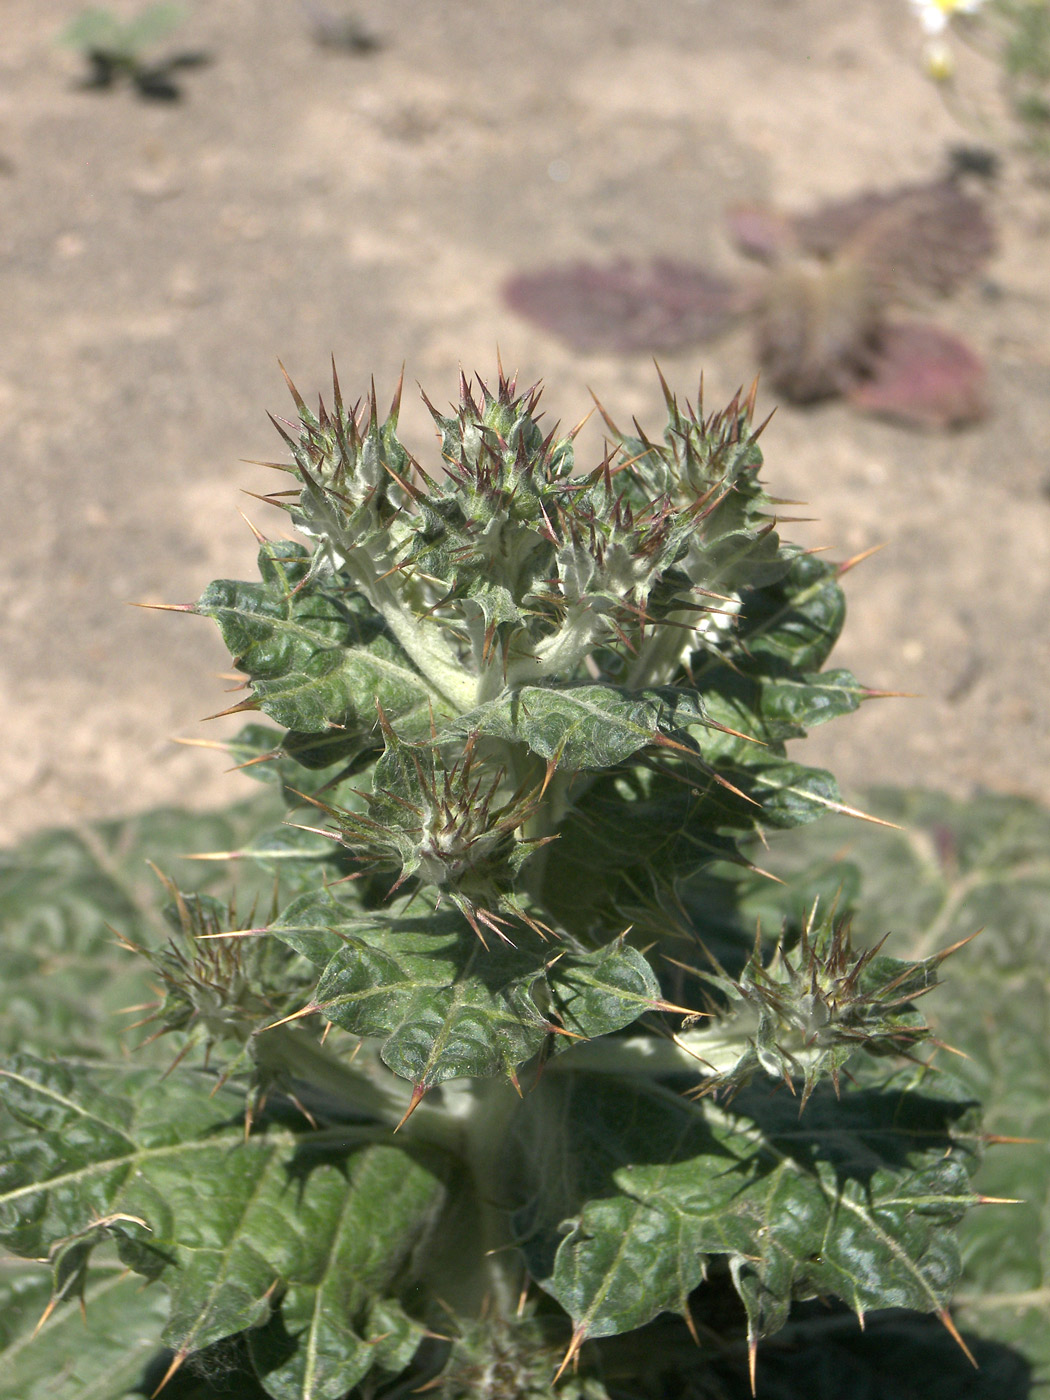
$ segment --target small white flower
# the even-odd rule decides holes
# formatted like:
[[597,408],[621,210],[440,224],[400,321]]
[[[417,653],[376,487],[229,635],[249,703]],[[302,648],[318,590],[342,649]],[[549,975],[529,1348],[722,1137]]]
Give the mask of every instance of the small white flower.
[[733,593],[706,610],[702,615],[696,625],[686,649],[686,655],[691,650],[704,647],[715,648],[729,637],[736,627],[742,600],[738,594]]
[[917,17],[925,33],[931,37],[942,35],[946,30],[952,18],[958,14],[975,14],[981,7],[985,0],[911,0],[912,7],[917,13]]

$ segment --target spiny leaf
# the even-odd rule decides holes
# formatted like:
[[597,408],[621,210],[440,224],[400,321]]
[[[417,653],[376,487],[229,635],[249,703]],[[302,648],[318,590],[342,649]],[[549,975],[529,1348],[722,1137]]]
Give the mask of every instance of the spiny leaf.
[[296,1133],[272,1125],[245,1141],[237,1096],[216,1089],[211,1077],[184,1071],[158,1083],[154,1071],[61,1066],[23,1057],[0,1070],[7,1159],[0,1174],[0,1236],[15,1251],[41,1257],[55,1244],[116,1211],[147,1223],[109,1232],[124,1265],[161,1281],[170,1295],[171,1311],[163,1339],[181,1354],[264,1323],[281,1297],[296,1344],[279,1363],[266,1357],[267,1387],[273,1395],[337,1400],[375,1365],[397,1370],[408,1362],[421,1332],[399,1303],[407,1262],[445,1200],[442,1160],[391,1142],[388,1133],[357,1129]]
[[839,1100],[822,1088],[800,1117],[789,1095],[749,1094],[731,1113],[696,1109],[674,1092],[654,1084],[572,1072],[569,1055],[526,1101],[512,1150],[523,1178],[521,1189],[530,1204],[519,1211],[516,1223],[531,1273],[569,1312],[578,1331],[592,1338],[640,1327],[662,1311],[684,1311],[687,1294],[703,1279],[706,1258],[723,1255],[733,1266],[754,1337],[763,1336],[783,1325],[791,1299],[825,1295],[842,1297],[858,1314],[877,1307],[942,1308],[958,1276],[959,1262],[952,1228],[971,1201],[973,1107],[950,1081],[905,1072],[871,1087],[850,1087]]
[[197,612],[215,619],[232,654],[250,679],[259,706],[278,723],[291,730],[317,734],[337,724],[349,731],[348,738],[362,738],[373,731],[376,699],[391,719],[406,727],[412,717],[425,729],[432,708],[440,713],[442,704],[360,596],[312,586],[295,589],[305,578],[309,559],[302,547],[278,542],[260,550],[261,583],[247,583],[224,580],[212,583],[198,602]]
[[415,917],[354,914],[332,896],[306,895],[292,905],[269,931],[323,968],[310,1005],[352,1034],[383,1036],[381,1056],[390,1069],[413,1084],[428,1087],[451,1078],[513,1073],[560,1030],[579,1036],[601,1035],[628,1025],[661,1001],[658,982],[642,955],[618,939],[594,952],[545,942],[523,929],[516,947],[502,943],[485,950],[459,913],[450,909]]
[[694,693],[669,687],[642,691],[627,691],[607,685],[579,685],[564,688],[525,686],[509,692],[456,720],[455,728],[524,743],[544,761],[555,761],[564,771],[609,768],[623,761],[639,750],[661,742],[663,738],[677,735],[679,744],[688,745],[683,731],[686,725],[705,726],[708,721],[701,703]]

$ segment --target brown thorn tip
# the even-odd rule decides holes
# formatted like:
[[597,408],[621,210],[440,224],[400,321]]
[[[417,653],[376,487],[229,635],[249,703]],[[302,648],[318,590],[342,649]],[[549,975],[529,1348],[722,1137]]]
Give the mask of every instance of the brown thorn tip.
[[700,1012],[671,1003],[661,999],[649,1002],[651,1010],[669,1013],[677,1013],[690,1018],[709,1015],[713,1013]]
[[260,1032],[273,1029],[297,1019],[316,1013],[320,1008],[312,1004],[310,1004],[298,1011],[275,1022],[269,1024],[260,1028]]
[[942,961],[975,939],[984,929],[980,929],[942,950],[935,956],[938,962]]
[[885,541],[857,554],[838,565],[837,572],[840,577],[887,546]]
[[947,1309],[941,1309],[938,1314],[940,1320],[974,1368],[979,1369],[977,1361],[956,1327]]
[[569,1345],[551,1384],[556,1384],[570,1364],[575,1360],[586,1337],[586,1331],[581,1327],[577,1327],[574,1331]]
[[194,613],[197,611],[196,604],[158,604],[142,602],[131,602],[127,605],[153,610],[157,610],[186,613]]
[[185,1362],[188,1352],[180,1350],[176,1354],[160,1382],[149,1399],[154,1400],[167,1385],[172,1378]]
[[267,538],[238,507],[238,513],[245,522],[251,532],[256,540],[260,545],[268,542]]
[[49,1301],[44,1311],[35,1326],[32,1335],[32,1339],[36,1337],[44,1326],[60,1300],[56,1293]]
[[395,1134],[403,1126],[422,1101],[427,1091],[427,1087],[421,1084],[414,1085],[409,1104],[404,1114],[394,1129]]
[[756,1396],[757,1347],[757,1339],[751,1338],[748,1344],[748,1363],[750,1390],[752,1397]]
[[689,1307],[687,1302],[683,1308],[682,1316],[694,1345],[700,1347],[700,1339]]
[[253,697],[212,715],[204,717],[203,723],[210,720],[248,711],[257,711],[260,707],[259,701]]

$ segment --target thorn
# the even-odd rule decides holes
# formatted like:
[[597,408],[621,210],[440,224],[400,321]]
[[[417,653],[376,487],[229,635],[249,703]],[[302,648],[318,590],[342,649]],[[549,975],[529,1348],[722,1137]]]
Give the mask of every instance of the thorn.
[[59,1295],[55,1294],[49,1301],[44,1311],[35,1326],[31,1337],[35,1339],[44,1326],[57,1305],[61,1300]]
[[577,1039],[585,1042],[589,1038],[581,1034],[572,1032],[548,1020],[543,1022],[544,1029],[549,1033],[562,1035],[567,1038]]
[[310,1004],[300,1010],[285,1017],[277,1021],[261,1027],[259,1033],[268,1030],[273,1029],[290,1022],[317,1013],[321,1008],[312,1004]]
[[249,711],[258,711],[261,707],[257,698],[253,697],[226,709],[206,717],[200,722],[206,722],[215,719]]
[[694,1344],[698,1347],[700,1346],[700,1341],[695,1322],[689,1309],[688,1302],[683,1306],[682,1316]]
[[1035,1144],[1041,1142],[1042,1139],[994,1134],[987,1134],[985,1135],[980,1135],[980,1140],[989,1145],[1014,1144]]
[[853,556],[837,566],[837,576],[841,577],[862,562],[879,552],[886,547],[886,541],[867,549]]
[[263,927],[240,930],[232,930],[209,934],[201,934],[195,935],[197,941],[204,941],[222,938],[237,938],[260,937],[269,933],[269,928]]
[[244,464],[254,465],[282,471],[288,473],[294,473],[295,467],[285,463],[281,463],[257,459],[237,459]]
[[154,1400],[160,1393],[184,1363],[189,1354],[187,1350],[179,1350],[175,1355],[169,1367],[149,1399]]
[[225,770],[226,773],[242,771],[252,766],[279,760],[283,755],[283,751],[278,748],[267,753],[263,753]]
[[153,610],[157,610],[186,613],[197,613],[197,608],[196,604],[154,604],[142,602],[132,602],[127,605]]
[[973,1204],[980,1205],[987,1205],[994,1204],[998,1205],[1009,1204],[1026,1204],[1026,1200],[1019,1198],[999,1198],[981,1195],[977,1195],[973,1200]]
[[975,1369],[979,1369],[978,1363],[956,1327],[947,1309],[942,1309],[937,1314],[940,1320]]
[[409,1104],[403,1116],[394,1129],[395,1134],[400,1129],[414,1112],[422,1101],[427,1091],[427,1087],[421,1084],[414,1085]]
[[278,358],[278,364],[287,386],[301,414],[308,413],[307,406],[289,376],[282,362]]
[[767,416],[759,426],[750,436],[750,442],[756,442],[763,433],[768,425],[775,415],[776,409],[775,407]]
[[216,852],[193,853],[182,853],[179,858],[188,860],[203,861],[222,861],[240,859],[244,853],[239,851],[214,851]]
[[677,1013],[692,1018],[710,1015],[712,1013],[700,1012],[659,999],[649,1003],[650,1010],[672,1013]]
[[748,1363],[750,1391],[752,1397],[756,1397],[757,1344],[758,1346],[757,1338],[751,1337],[748,1343]]
[[842,803],[828,802],[826,805],[829,810],[890,829],[897,830],[903,829],[899,824],[874,816]]
[[[388,416],[388,421],[396,428],[399,416],[403,389],[405,368],[405,363],[403,362]],[[333,363],[333,375],[334,373],[334,361]]]
[[575,1360],[586,1337],[586,1332],[582,1326],[574,1329],[572,1338],[559,1367],[552,1380],[552,1385],[557,1383],[569,1365]]
[[248,517],[238,508],[238,512],[241,516],[257,541],[260,545],[269,543],[268,538],[262,534]]
[[972,934],[958,941],[952,945],[934,955],[934,959],[938,964],[963,947],[977,937],[982,930],[979,929]]

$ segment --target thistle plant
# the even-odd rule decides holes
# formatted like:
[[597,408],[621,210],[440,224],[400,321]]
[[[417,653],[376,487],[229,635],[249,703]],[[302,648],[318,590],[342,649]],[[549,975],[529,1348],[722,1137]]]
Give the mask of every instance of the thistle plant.
[[[850,942],[848,891],[777,882],[760,867],[768,834],[846,807],[830,774],[789,758],[786,743],[873,696],[848,671],[824,667],[843,621],[842,565],[784,542],[763,484],[754,390],[711,414],[664,389],[668,419],[662,437],[622,432],[607,413],[605,453],[579,468],[572,433],[543,427],[537,389],[520,392],[501,369],[492,383],[461,381],[458,405],[439,412],[440,462],[419,464],[397,437],[400,386],[384,419],[375,396],[311,408],[293,387],[295,418],[274,421],[289,451],[288,488],[262,498],[286,513],[298,539],[259,537],[259,580],[216,582],[183,611],[215,620],[251,693],[232,709],[263,713],[228,745],[239,763],[279,793],[287,817],[233,850],[197,853],[231,862],[243,890],[263,891],[250,910],[169,888],[171,941],[132,947],[152,964],[159,1000],[145,1010],[149,1045],[140,1064],[15,1058],[0,1073],[6,1116],[0,1176],[0,1226],[9,1249],[51,1268],[52,1306],[83,1293],[92,1270],[112,1254],[170,1299],[160,1358],[142,1383],[155,1393],[221,1358],[243,1395],[329,1400],[431,1391],[444,1397],[622,1397],[663,1394],[653,1356],[611,1342],[669,1314],[695,1343],[691,1375],[736,1346],[754,1390],[759,1343],[782,1327],[795,1299],[840,1298],[859,1316],[887,1306],[946,1312],[959,1264],[952,1230],[975,1195],[975,1107],[930,1058],[937,1045],[918,1008],[946,952],[911,963]],[[170,1035],[177,1048],[168,1069],[155,1056]]]

